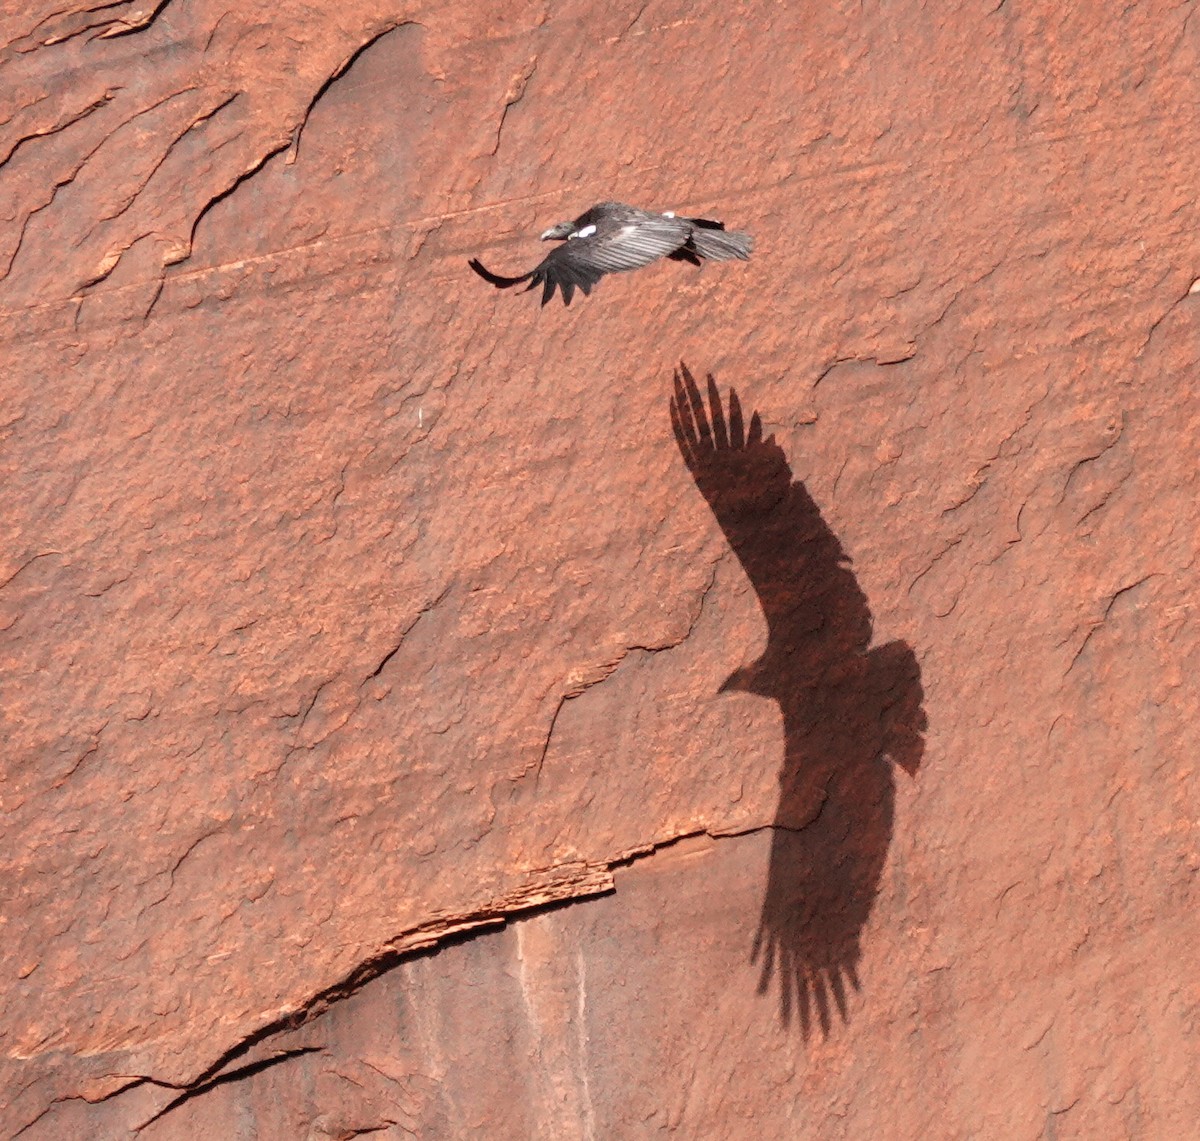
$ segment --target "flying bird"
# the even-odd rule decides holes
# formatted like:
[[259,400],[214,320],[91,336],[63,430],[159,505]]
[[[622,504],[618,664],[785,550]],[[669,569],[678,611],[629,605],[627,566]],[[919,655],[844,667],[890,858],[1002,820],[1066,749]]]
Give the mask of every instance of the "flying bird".
[[562,241],[533,271],[511,278],[488,271],[477,258],[469,261],[471,268],[487,281],[501,289],[529,281],[526,291],[542,284],[542,306],[553,297],[556,287],[561,290],[564,305],[569,305],[577,286],[586,296],[604,274],[634,270],[663,257],[698,265],[704,260],[748,259],[754,243],[750,234],[726,230],[723,223],[706,219],[678,217],[672,212],[656,213],[615,202],[604,202],[593,207],[573,221],[560,222],[541,234],[541,240]]

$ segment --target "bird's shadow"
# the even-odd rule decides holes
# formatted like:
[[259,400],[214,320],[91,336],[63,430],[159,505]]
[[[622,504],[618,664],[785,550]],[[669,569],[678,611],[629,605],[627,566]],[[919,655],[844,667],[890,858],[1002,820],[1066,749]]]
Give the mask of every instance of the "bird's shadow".
[[844,1023],[848,1018],[848,989],[858,990],[862,933],[878,891],[894,823],[894,765],[914,776],[922,759],[926,724],[919,667],[911,647],[898,641],[872,648],[872,616],[846,554],[802,482],[794,481],[784,453],[772,436],[764,440],[757,412],[746,429],[736,392],[730,391],[728,419],[713,377],[708,378],[708,408],[685,365],[676,374],[670,412],[677,443],[692,476],[754,587],[768,626],[766,651],[755,663],[735,670],[720,689],[751,692],[779,703],[785,738],[766,889],[751,958],[759,967],[758,993],[778,987],[780,1017],[786,1026],[797,1021],[806,1040],[817,1022],[827,1036],[836,1013]]

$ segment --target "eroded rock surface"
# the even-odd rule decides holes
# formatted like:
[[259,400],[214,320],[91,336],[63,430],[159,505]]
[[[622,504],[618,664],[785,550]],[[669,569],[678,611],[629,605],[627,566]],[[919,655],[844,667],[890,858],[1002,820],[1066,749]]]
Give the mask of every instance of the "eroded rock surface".
[[[419,1136],[1184,1137],[1195,1120],[1197,884],[1196,483],[1198,36],[1191,6],[791,4],[242,5],[170,0],[86,8],[12,4],[0,14],[0,283],[4,513],[0,598],[4,717],[0,1131],[29,1138],[156,1136]],[[465,267],[476,253],[500,271],[529,269],[540,229],[606,197],[720,218],[757,236],[748,265],[659,265],[607,279],[568,309],[492,290]],[[739,541],[682,460],[667,407],[680,358],[756,412],[788,469],[758,540]],[[764,532],[835,552],[818,590],[781,625],[747,559]],[[878,726],[906,709],[907,752]]]

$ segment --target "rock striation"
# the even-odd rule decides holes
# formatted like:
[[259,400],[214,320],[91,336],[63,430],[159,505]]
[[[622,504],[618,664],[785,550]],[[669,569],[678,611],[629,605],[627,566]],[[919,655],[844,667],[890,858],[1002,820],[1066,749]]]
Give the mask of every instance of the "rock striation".
[[[727,1138],[1179,1138],[1195,1128],[1200,988],[1189,965],[1200,936],[1200,648],[1197,631],[1200,223],[1200,29],[1190,5],[957,4],[395,3],[241,5],[185,0],[73,7],[41,1],[0,10],[0,469],[6,494],[0,558],[0,923],[0,1135],[33,1139],[250,1137]],[[477,280],[466,260],[522,265],[544,227],[607,198],[724,221],[756,237],[751,262],[703,271],[666,262],[604,280],[584,304],[538,310]]]

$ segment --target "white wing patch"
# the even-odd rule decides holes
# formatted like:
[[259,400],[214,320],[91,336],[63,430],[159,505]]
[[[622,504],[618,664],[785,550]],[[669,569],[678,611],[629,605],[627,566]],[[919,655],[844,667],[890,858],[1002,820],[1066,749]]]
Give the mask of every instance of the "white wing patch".
[[595,232],[597,228],[595,224],[591,224],[567,236],[571,239],[591,237]]
[[667,211],[663,212],[662,216],[668,218],[675,218],[675,211]]

